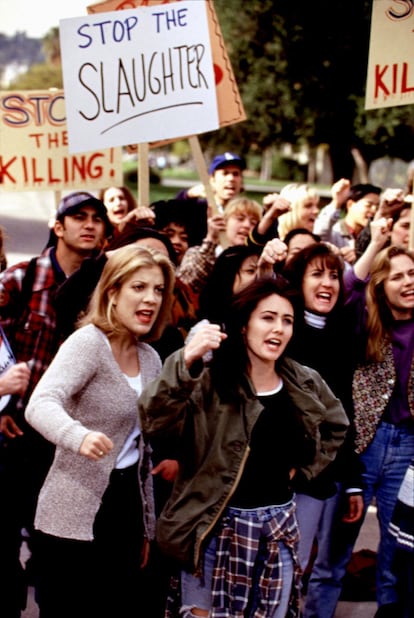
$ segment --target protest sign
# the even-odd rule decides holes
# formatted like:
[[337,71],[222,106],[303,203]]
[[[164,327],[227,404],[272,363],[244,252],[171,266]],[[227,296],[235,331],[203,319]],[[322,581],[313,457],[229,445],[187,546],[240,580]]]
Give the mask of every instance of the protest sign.
[[411,104],[414,102],[414,0],[373,0],[372,10],[370,43],[365,105],[365,109],[372,109]]
[[[372,8],[371,30],[365,109],[373,109],[410,104],[414,103],[414,0],[374,0]],[[414,250],[414,209],[411,209],[409,248]]]
[[[219,120],[219,127],[225,127],[246,120],[245,110],[239,92],[237,84],[223,38],[214,5],[212,0],[206,0],[206,4],[214,70]],[[173,2],[177,4],[177,0],[106,0],[87,6],[87,11],[92,14],[106,11],[123,10],[145,6],[167,5]],[[187,131],[180,137],[188,136]],[[149,144],[153,146],[160,144]]]
[[0,191],[50,190],[57,191],[79,189],[97,189],[107,185],[122,185],[121,148],[91,151],[90,147],[80,155],[70,155],[68,148],[68,140],[64,94],[62,90],[35,90],[31,91],[0,91]]
[[[220,128],[246,120],[246,115],[222,35],[216,12],[214,8],[213,0],[205,0],[207,11],[214,70],[216,92]],[[148,147],[161,147],[179,139],[188,139],[190,144],[197,170],[204,185],[207,197],[212,213],[216,213],[216,206],[212,189],[210,185],[206,166],[197,136],[185,134],[172,139],[164,139],[149,142]],[[105,0],[86,7],[89,13],[98,13],[108,11],[130,9],[134,7],[165,5],[170,4],[176,0]],[[148,184],[142,172],[144,164],[143,160],[148,146],[141,143],[139,147],[139,155],[140,169],[138,189],[140,203],[146,203],[148,199]],[[127,144],[130,151],[138,151],[138,147],[133,144]]]
[[70,152],[82,152],[91,147],[100,148],[145,142],[214,130],[218,128],[217,100],[205,2],[183,1],[165,5],[140,7],[132,10],[114,11],[60,21],[60,36]]

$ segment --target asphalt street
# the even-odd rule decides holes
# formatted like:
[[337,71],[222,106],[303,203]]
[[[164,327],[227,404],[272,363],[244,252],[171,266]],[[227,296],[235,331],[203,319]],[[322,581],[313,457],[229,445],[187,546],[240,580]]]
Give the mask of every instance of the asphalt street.
[[0,192],[0,224],[3,228],[5,248],[9,266],[23,259],[27,259],[39,254],[47,242],[49,233],[48,222],[55,210],[55,195],[53,191],[31,192]]
[[[0,225],[4,228],[6,253],[9,266],[21,260],[28,259],[40,253],[47,242],[49,232],[48,223],[55,209],[57,196],[52,191],[13,193],[4,193],[0,191]],[[378,530],[375,507],[371,507],[362,528],[354,550],[367,549],[376,551],[378,540]],[[373,602],[350,602],[340,601],[334,618],[373,618],[377,605]],[[27,609],[22,613],[22,618],[38,618],[37,607],[33,597],[33,590],[30,588]],[[22,559],[26,558],[25,548],[23,548]]]

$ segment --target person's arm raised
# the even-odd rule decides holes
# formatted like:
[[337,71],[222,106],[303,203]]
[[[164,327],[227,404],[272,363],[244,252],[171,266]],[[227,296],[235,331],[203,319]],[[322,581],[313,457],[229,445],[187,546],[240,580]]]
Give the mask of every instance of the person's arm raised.
[[364,252],[354,265],[354,272],[358,279],[363,280],[368,277],[374,259],[378,252],[383,248],[390,237],[392,223],[392,219],[380,218],[382,219],[374,220],[370,223],[371,239],[365,251]]
[[200,328],[188,342],[185,346],[184,351],[184,361],[187,369],[190,369],[194,362],[202,358],[207,352],[218,348],[223,340],[227,338],[227,335],[220,330],[220,326],[217,324],[204,323]]

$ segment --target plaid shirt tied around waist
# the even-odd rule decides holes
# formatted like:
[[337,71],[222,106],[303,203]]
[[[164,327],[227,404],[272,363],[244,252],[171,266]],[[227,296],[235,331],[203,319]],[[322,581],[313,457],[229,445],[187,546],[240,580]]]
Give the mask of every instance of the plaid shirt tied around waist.
[[[299,591],[301,572],[297,556],[297,546],[299,534],[294,501],[282,507],[274,506],[245,510],[229,508],[223,518],[217,538],[217,554],[212,583],[212,603],[211,618],[243,618],[253,589],[256,583],[259,594],[258,605],[250,616],[256,618],[271,618],[280,602],[282,588],[281,567],[278,543],[283,542],[291,551],[294,567],[294,575],[288,614],[291,618],[299,616]],[[258,563],[260,567],[257,573]]]

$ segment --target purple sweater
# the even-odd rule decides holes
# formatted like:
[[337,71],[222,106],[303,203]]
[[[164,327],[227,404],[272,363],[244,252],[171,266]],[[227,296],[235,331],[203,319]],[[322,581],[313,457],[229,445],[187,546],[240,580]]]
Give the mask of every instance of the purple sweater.
[[[414,319],[400,321],[394,320],[392,327],[392,348],[396,374],[396,382],[391,397],[381,419],[395,425],[412,419],[409,408],[407,387],[413,361],[414,347]],[[365,289],[369,279],[361,280],[357,278],[353,268],[345,270],[344,278],[346,297],[346,304],[352,311],[357,336],[362,336],[366,334],[366,322]]]

